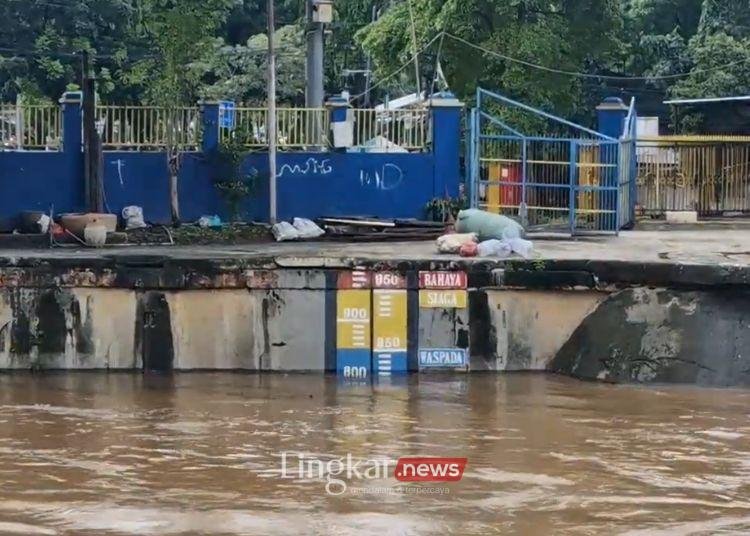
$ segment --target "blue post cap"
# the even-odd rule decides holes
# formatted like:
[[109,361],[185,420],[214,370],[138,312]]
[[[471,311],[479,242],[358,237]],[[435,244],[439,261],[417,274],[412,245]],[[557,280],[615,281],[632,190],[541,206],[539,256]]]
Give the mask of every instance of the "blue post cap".
[[428,105],[434,107],[462,107],[464,106],[462,102],[458,100],[454,93],[447,91],[443,91],[434,94],[429,98]]
[[66,91],[62,96],[59,101],[60,104],[69,103],[81,103],[83,100],[83,91]]
[[342,96],[332,96],[325,102],[325,106],[329,108],[333,108],[350,107],[349,100]]
[[622,99],[618,97],[610,96],[612,97],[606,97],[602,102],[596,109],[599,110],[628,110],[628,106],[624,103]]

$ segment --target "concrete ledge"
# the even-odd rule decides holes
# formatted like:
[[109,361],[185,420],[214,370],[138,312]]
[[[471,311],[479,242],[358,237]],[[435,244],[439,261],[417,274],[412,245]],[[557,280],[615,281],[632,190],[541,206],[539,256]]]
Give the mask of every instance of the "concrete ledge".
[[[539,289],[572,288],[607,289],[646,286],[688,289],[750,287],[750,266],[731,264],[686,264],[678,262],[641,262],[614,260],[591,260],[477,261],[437,257],[431,260],[390,258],[307,258],[302,262],[289,262],[290,257],[276,258],[269,256],[198,258],[177,258],[164,255],[122,255],[98,257],[60,257],[53,253],[45,257],[0,257],[0,287],[94,287],[165,290],[256,288],[322,288],[323,273],[354,269],[377,271],[396,271],[405,275],[427,270],[459,270],[468,272],[470,288],[502,287]],[[416,278],[411,277],[410,288],[416,288]]]

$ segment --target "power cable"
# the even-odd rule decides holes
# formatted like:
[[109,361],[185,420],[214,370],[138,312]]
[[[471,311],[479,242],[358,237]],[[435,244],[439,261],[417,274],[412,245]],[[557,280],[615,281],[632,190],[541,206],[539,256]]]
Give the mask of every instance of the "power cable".
[[[376,83],[371,86],[369,92],[378,87],[402,72],[414,62],[414,57],[422,54],[436,42],[444,32],[441,32],[436,35],[420,50],[410,59],[393,72],[382,78]],[[364,92],[349,98],[350,103],[365,95],[368,92]]]
[[471,47],[510,62],[516,63],[540,70],[557,74],[582,78],[587,78],[609,80],[640,80],[644,81],[677,79],[699,73],[705,73],[722,70],[732,66],[748,62],[747,58],[708,69],[697,69],[689,72],[670,75],[652,76],[625,76],[601,75],[562,70],[548,67],[523,60],[497,52],[446,32],[447,37]]

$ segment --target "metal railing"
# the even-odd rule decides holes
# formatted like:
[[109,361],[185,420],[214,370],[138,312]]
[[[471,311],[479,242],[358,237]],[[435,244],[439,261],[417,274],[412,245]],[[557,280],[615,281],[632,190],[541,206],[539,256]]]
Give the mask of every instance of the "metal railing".
[[[412,110],[393,110],[353,109],[348,112],[353,125],[353,149],[374,152],[410,152],[427,150],[429,135],[429,113],[426,109]],[[326,148],[330,146],[331,137],[330,116],[328,110],[321,108],[278,108],[277,115],[278,150],[295,150],[307,148]],[[248,148],[260,149],[267,147],[267,109],[258,107],[239,107],[234,110],[235,117],[233,129],[222,129],[222,139],[227,139],[234,131]]]
[[394,110],[352,109],[354,121],[354,147],[375,152],[413,152],[426,150],[429,138],[429,113],[427,109],[402,109]]
[[40,150],[55,151],[60,149],[62,141],[62,113],[59,105],[47,104],[0,104],[0,149],[11,150]]
[[[321,108],[287,108],[283,107],[277,109],[277,145],[279,150],[294,150],[307,148],[328,147],[329,143],[330,121],[328,110]],[[234,109],[235,119],[233,129],[221,128],[221,139],[225,140],[234,132],[247,147],[256,149],[268,147],[267,130],[267,109],[258,107],[239,107]]]
[[200,109],[196,107],[170,107],[98,105],[96,110],[98,126],[101,132],[103,148],[111,150],[160,150],[170,146],[188,150],[199,150],[201,142],[201,128],[202,122]]
[[639,139],[637,143],[637,166],[638,204],[642,212],[652,215],[659,215],[667,211],[696,211],[702,216],[750,212],[750,136],[675,136]]
[[[186,150],[200,150],[203,124],[200,108],[187,106],[165,107],[133,105],[98,105],[96,109],[97,124],[105,150],[161,150],[170,146]],[[348,112],[352,123],[353,149],[365,152],[415,152],[428,150],[430,135],[429,111],[425,109],[403,109],[395,110],[353,109]],[[0,149],[60,150],[62,139],[62,111],[58,105],[0,105]],[[283,150],[325,150],[331,146],[331,124],[329,111],[323,108],[302,108],[282,107],[277,110],[278,149]],[[220,129],[221,140],[225,140],[234,132],[247,148],[262,149],[268,146],[267,133],[267,109],[263,107],[239,107],[234,109],[234,127]]]

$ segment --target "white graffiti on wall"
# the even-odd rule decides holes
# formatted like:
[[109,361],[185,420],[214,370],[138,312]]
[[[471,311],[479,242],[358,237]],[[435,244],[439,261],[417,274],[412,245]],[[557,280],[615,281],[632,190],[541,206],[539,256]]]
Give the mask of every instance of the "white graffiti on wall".
[[[379,168],[374,170],[370,169],[361,169],[359,172],[359,178],[360,186],[364,188],[370,188],[382,191],[390,191],[396,189],[402,184],[404,177],[404,172],[398,165],[391,163],[386,163]],[[285,164],[281,166],[277,174],[278,178],[289,176],[305,176],[310,175],[327,176],[335,171],[330,159],[319,159],[311,157],[301,164]]]
[[277,175],[280,178],[286,175],[306,175],[310,174],[317,175],[328,175],[334,171],[329,159],[325,159],[319,160],[315,158],[308,158],[303,165],[295,164],[294,165],[286,164],[282,165]]
[[388,191],[393,190],[399,187],[403,181],[404,173],[400,167],[391,163],[385,163],[380,170],[372,172],[365,170],[360,170],[360,183],[362,187],[372,187],[381,191]]
[[113,165],[117,167],[117,171],[119,180],[121,186],[124,186],[124,182],[123,175],[122,171],[125,166],[125,161],[121,159],[118,159],[111,163]]

